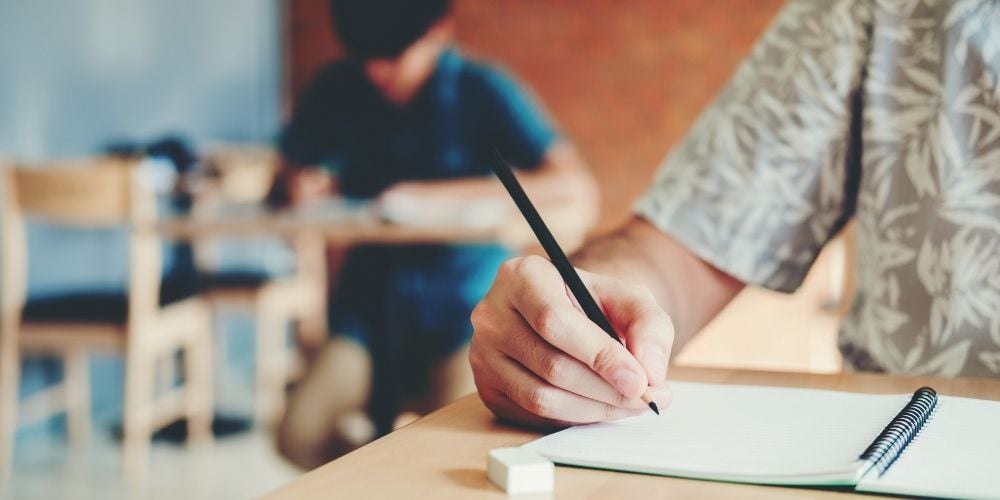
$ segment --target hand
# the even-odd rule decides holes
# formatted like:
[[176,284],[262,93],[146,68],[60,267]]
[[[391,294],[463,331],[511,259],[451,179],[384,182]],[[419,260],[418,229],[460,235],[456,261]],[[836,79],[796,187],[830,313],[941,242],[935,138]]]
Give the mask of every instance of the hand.
[[666,382],[667,365],[673,340],[673,326],[669,317],[658,305],[650,291],[611,278],[580,271],[581,277],[624,342],[624,346],[610,337],[579,310],[554,266],[540,256],[514,258],[503,265],[492,288],[471,314],[474,331],[470,352],[470,361],[481,400],[499,417],[542,426],[560,426],[616,419],[651,411],[639,398],[649,388],[661,411],[669,405],[671,394]]
[[289,177],[288,190],[288,196],[292,205],[301,205],[316,201],[330,196],[334,190],[333,181],[330,175],[324,170],[317,168],[302,168],[297,170]]

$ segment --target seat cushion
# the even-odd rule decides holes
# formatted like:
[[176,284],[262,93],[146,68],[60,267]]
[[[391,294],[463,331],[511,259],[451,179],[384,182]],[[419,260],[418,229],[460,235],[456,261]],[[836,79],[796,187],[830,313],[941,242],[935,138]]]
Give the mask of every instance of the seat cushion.
[[235,271],[224,271],[209,273],[203,273],[201,277],[201,284],[204,289],[224,289],[247,288],[257,288],[281,276],[262,271],[250,270],[237,270]]
[[[85,323],[123,323],[127,320],[128,304],[127,296],[123,293],[115,291],[98,291],[94,292],[75,292],[28,300],[22,312],[22,320],[26,322]],[[183,278],[168,278],[162,282],[160,293],[160,305],[165,306],[192,297],[198,293],[199,288],[196,280]]]

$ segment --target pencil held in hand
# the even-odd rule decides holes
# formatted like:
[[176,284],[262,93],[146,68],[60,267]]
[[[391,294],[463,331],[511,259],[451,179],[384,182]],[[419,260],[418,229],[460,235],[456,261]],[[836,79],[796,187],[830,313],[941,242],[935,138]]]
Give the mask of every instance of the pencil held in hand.
[[[611,337],[620,343],[622,342],[598,304],[589,292],[578,274],[533,205],[512,171],[498,150],[494,149],[493,170],[510,195],[531,228],[536,237],[588,319],[597,325]],[[648,405],[652,411],[659,415],[658,407],[647,391],[642,397],[642,401]]]

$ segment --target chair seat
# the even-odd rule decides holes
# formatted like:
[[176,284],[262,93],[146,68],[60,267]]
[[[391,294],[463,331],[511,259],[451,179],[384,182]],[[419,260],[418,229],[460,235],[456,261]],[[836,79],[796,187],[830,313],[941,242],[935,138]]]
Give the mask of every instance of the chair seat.
[[262,271],[246,270],[239,271],[227,271],[204,273],[201,276],[201,284],[204,289],[229,289],[258,288],[270,282],[284,277]]
[[[75,292],[28,300],[22,311],[22,321],[29,323],[106,323],[123,324],[127,320],[128,308],[128,299],[124,292]],[[160,305],[165,306],[197,295],[198,288],[193,280],[172,279],[163,282],[160,292]]]

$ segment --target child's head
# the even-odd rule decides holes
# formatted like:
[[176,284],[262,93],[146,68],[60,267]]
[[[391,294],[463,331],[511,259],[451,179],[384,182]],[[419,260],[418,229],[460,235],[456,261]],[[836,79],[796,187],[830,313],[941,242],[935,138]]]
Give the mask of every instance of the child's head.
[[451,4],[450,0],[330,0],[330,9],[334,26],[349,56],[362,61],[365,73],[374,86],[390,101],[399,104],[409,101],[433,71],[441,51],[445,49],[452,39],[452,29],[446,18]]

